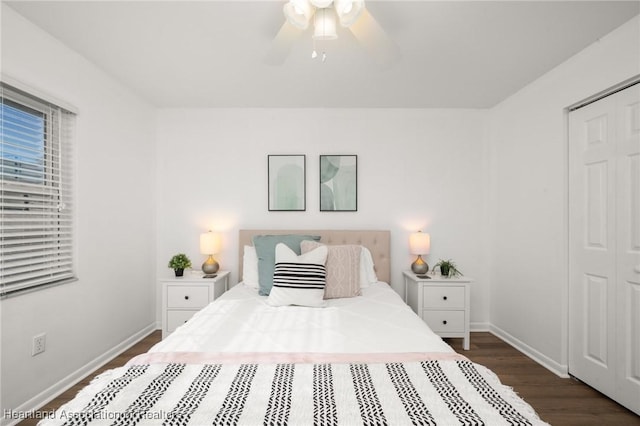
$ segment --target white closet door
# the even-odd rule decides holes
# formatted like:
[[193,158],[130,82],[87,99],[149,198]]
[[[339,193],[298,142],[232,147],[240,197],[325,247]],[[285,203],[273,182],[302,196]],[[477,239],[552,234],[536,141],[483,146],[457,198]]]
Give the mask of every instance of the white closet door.
[[617,305],[621,308],[617,309],[617,339],[619,343],[617,378],[616,382],[619,402],[640,414],[640,83],[616,95],[617,105],[618,175],[617,219],[618,233],[617,256]]
[[616,301],[615,280],[616,259],[615,226],[615,121],[614,117],[615,103],[613,98],[609,97],[570,113],[570,190],[569,219],[570,241],[569,367],[571,374],[611,397],[615,389],[615,375],[614,368],[616,361],[615,334],[615,305]]
[[571,112],[569,118],[569,239],[570,243],[569,322],[569,372],[573,375],[634,411],[640,414],[640,84],[629,88]]

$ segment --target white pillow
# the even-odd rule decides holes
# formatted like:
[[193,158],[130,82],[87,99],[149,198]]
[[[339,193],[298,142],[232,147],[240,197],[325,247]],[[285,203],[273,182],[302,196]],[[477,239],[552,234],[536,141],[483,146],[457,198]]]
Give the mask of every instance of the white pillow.
[[259,289],[258,259],[255,247],[247,245],[244,246],[243,263],[243,275],[242,280],[244,284],[249,286],[252,288]]
[[315,307],[325,307],[324,296],[324,291],[326,280],[326,273],[325,264],[328,252],[327,246],[322,246],[299,256],[285,244],[277,243],[275,250],[275,264],[272,289],[267,299],[267,303],[272,306],[282,306],[293,305]]
[[362,246],[360,264],[360,284],[361,288],[365,288],[370,286],[372,284],[379,282],[374,268],[374,264],[371,253],[368,248]]

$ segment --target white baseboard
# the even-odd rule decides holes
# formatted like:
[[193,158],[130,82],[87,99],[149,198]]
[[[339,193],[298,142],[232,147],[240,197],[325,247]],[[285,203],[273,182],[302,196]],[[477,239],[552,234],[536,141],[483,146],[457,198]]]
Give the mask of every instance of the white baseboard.
[[568,369],[568,365],[559,364],[533,348],[518,339],[501,329],[491,324],[488,331],[503,340],[527,356],[552,372],[562,378],[569,378]]
[[484,322],[480,323],[476,322],[471,322],[470,325],[470,331],[473,332],[490,332],[490,327],[491,327],[490,323]]
[[[66,377],[16,408],[14,412],[19,414],[15,417],[23,416],[23,413],[31,413],[36,414],[39,409],[64,392],[88,375],[121,353],[128,349],[158,328],[155,321],[136,333]],[[12,426],[23,420],[23,418],[7,418],[7,413],[2,413],[2,418],[0,421],[0,425],[5,426]]]

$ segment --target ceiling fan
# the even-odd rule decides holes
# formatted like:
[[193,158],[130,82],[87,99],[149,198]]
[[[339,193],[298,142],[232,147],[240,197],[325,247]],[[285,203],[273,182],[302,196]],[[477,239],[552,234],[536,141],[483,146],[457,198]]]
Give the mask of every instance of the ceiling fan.
[[[364,0],[288,0],[282,9],[286,19],[272,43],[272,45],[265,58],[266,64],[277,65],[284,63],[297,39],[307,30],[312,21],[314,29],[312,36],[314,40],[332,40],[337,38],[336,21],[343,27],[347,28],[364,48],[381,67],[388,67],[400,58],[400,51],[397,45],[389,38],[384,30],[367,10],[364,4]],[[317,53],[314,47],[311,57],[315,58]],[[322,52],[322,62],[327,57]]]

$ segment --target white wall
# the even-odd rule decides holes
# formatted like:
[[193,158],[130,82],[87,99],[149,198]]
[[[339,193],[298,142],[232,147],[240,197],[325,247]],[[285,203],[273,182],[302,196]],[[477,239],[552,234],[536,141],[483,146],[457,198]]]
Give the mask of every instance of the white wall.
[[536,356],[556,371],[566,371],[567,357],[567,222],[567,138],[565,108],[577,102],[639,74],[640,70],[640,18],[636,17],[492,109],[490,113],[491,227],[490,233],[492,266],[490,279],[491,323],[495,331]]
[[[432,234],[431,266],[440,258],[454,258],[464,273],[476,279],[472,287],[472,324],[481,329],[491,322],[493,329],[559,371],[566,363],[566,136],[563,108],[640,72],[638,17],[489,111],[467,110],[299,109],[176,109],[156,111],[90,64],[2,4],[2,72],[75,105],[79,111],[77,131],[77,236],[79,251],[78,282],[2,301],[0,305],[1,331],[1,409],[33,408],[37,395],[121,343],[154,325],[159,309],[155,278],[172,273],[165,265],[171,255],[182,250],[191,256],[196,268],[204,259],[198,252],[198,235],[210,228],[224,233],[224,251],[218,258],[223,268],[232,271],[232,282],[237,281],[237,230],[241,228],[330,228],[390,229],[392,236],[392,286],[401,293],[401,273],[413,260],[407,249],[408,233],[420,228]],[[319,213],[318,208],[318,156],[322,154],[358,154],[358,213]],[[267,212],[267,158],[268,154],[307,154],[307,212]],[[30,356],[32,335],[47,332],[47,352],[34,358]]]
[[[3,300],[0,304],[1,333],[1,411],[37,407],[39,395],[96,358],[140,332],[155,327],[155,231],[154,214],[155,192],[155,161],[154,150],[155,110],[108,77],[100,70],[21,17],[2,3],[2,73],[73,105],[78,109],[76,136],[76,236],[78,251],[77,282]],[[31,358],[32,335],[46,332],[46,353]]]
[[[198,235],[208,229],[222,231],[224,238],[224,251],[218,258],[222,268],[232,271],[232,282],[237,282],[238,261],[237,232],[239,228],[338,229],[387,229],[391,231],[392,285],[399,293],[403,291],[402,271],[408,269],[413,259],[408,252],[408,233],[421,229],[431,233],[432,253],[426,258],[432,266],[441,258],[453,258],[464,273],[476,279],[472,287],[472,321],[485,327],[488,320],[487,290],[488,262],[486,246],[487,210],[485,112],[474,110],[294,109],[179,109],[159,111],[158,123],[158,275],[173,274],[165,265],[175,252],[187,252],[197,269],[204,259],[198,252]],[[268,154],[306,154],[307,169],[307,208],[305,212],[268,212],[267,207],[267,158]],[[318,166],[320,154],[356,154],[358,158],[358,212],[319,212]]]

